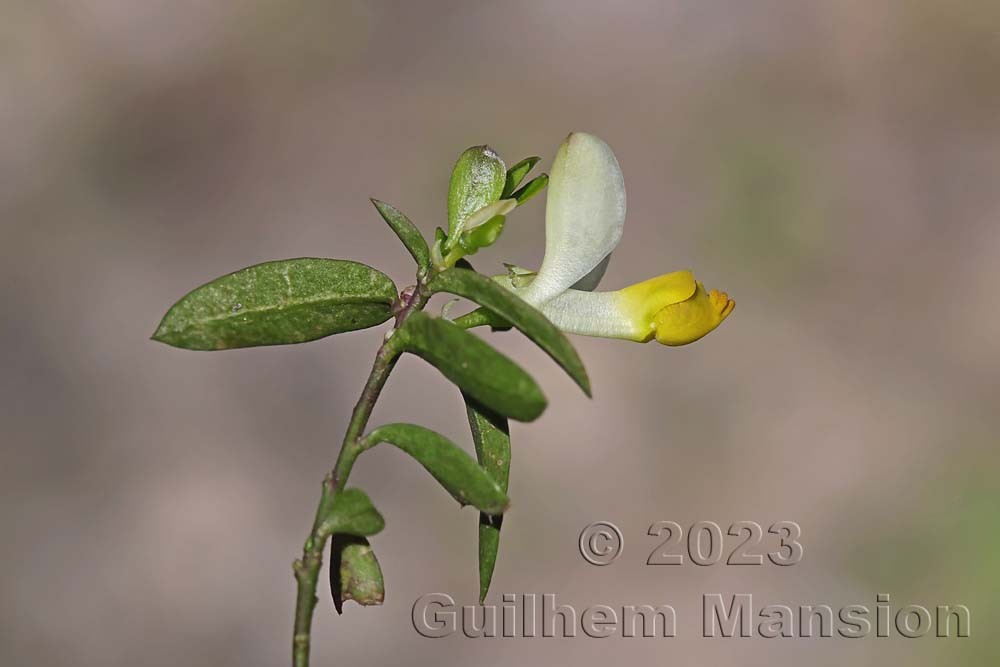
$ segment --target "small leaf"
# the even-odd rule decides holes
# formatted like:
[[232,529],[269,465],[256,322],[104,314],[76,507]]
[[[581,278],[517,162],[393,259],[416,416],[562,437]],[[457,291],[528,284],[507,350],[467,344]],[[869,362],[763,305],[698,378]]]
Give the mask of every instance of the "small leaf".
[[542,174],[535,178],[513,194],[512,198],[516,200],[519,206],[524,203],[540,191],[547,185],[549,178],[547,174]]
[[384,582],[382,572],[377,559],[366,538],[342,534],[332,535],[329,576],[332,596],[337,613],[342,613],[343,602],[351,600],[363,606],[380,605],[384,602]]
[[369,536],[380,532],[384,527],[384,519],[375,508],[365,492],[356,488],[348,488],[334,494],[328,498],[321,509],[320,522],[316,533],[321,536],[327,536],[337,533],[359,536]]
[[507,170],[506,179],[503,191],[500,198],[503,199],[510,197],[515,190],[525,177],[540,160],[540,157],[535,156],[523,159]]
[[563,333],[557,328],[539,311],[510,291],[483,275],[462,269],[450,269],[435,276],[427,286],[431,293],[444,292],[467,298],[484,307],[521,331],[540,347],[567,372],[586,394],[590,396],[590,386],[584,365],[572,345]]
[[467,219],[475,212],[497,201],[502,193],[506,179],[506,168],[502,159],[489,146],[477,146],[468,149],[460,156],[454,167],[450,181],[448,199],[449,240],[456,239]]
[[221,277],[190,292],[170,308],[152,338],[176,347],[197,350],[218,350],[258,346],[307,342],[333,334],[371,327],[385,322],[392,316],[391,305],[398,294],[391,279],[375,269],[354,261],[308,258],[299,258],[258,264]]
[[[465,396],[467,413],[479,463],[498,485],[502,491],[507,492],[511,455],[509,427],[506,419],[483,406],[470,397]],[[490,586],[498,552],[500,535],[503,519],[502,515],[492,516],[481,512],[479,519],[478,540],[478,555],[480,588],[479,603],[483,604]]]
[[445,437],[429,429],[411,424],[390,424],[376,428],[366,438],[366,449],[384,441],[394,445],[416,459],[462,506],[471,504],[483,512],[490,514],[501,514],[510,502],[495,480],[460,447]]
[[372,202],[382,217],[402,242],[417,263],[419,269],[426,272],[430,266],[430,250],[426,241],[414,224],[402,213],[394,207],[377,199],[371,199]]
[[390,340],[403,351],[415,354],[436,367],[463,391],[502,414],[519,421],[533,421],[544,411],[547,402],[541,390],[532,378],[515,363],[478,337],[447,321],[432,317],[422,312],[412,314]]

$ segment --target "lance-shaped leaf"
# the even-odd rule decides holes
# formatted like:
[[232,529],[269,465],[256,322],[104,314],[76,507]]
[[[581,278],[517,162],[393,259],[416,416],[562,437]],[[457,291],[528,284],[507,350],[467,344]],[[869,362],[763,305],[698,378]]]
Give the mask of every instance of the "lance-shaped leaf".
[[413,257],[421,271],[427,272],[430,266],[430,250],[426,241],[414,224],[402,213],[391,205],[373,198],[372,202],[382,217],[398,237]]
[[363,606],[380,605],[384,602],[384,583],[382,571],[368,540],[363,537],[337,534],[332,536],[329,575],[332,598],[337,612],[342,614],[343,602],[351,600]]
[[484,307],[521,331],[541,348],[567,372],[586,394],[590,396],[590,384],[582,361],[565,335],[557,328],[538,310],[510,291],[483,275],[463,269],[455,268],[440,273],[431,280],[427,287],[432,293],[445,292],[467,298]]
[[463,449],[445,437],[429,429],[411,424],[388,424],[375,429],[364,439],[366,448],[385,442],[392,444],[416,459],[461,505],[472,505],[481,511],[490,514],[501,514],[510,502],[495,480]]
[[[493,412],[470,397],[465,396],[468,417],[479,463],[506,494],[508,485],[511,454],[508,420]],[[479,602],[483,604],[490,586],[498,552],[503,516],[481,513],[479,518],[478,539],[478,558],[480,587]]]
[[540,157],[535,156],[523,159],[507,170],[506,179],[504,187],[500,198],[503,199],[510,197],[533,167],[540,161]]
[[450,179],[448,199],[448,215],[449,225],[448,234],[449,244],[453,245],[469,217],[474,213],[498,200],[503,190],[506,179],[506,167],[502,159],[488,146],[477,146],[468,149],[461,155],[455,165]]
[[512,194],[511,198],[515,199],[519,205],[523,204],[543,189],[547,185],[549,178],[547,174],[542,174],[533,179],[523,187]]
[[433,365],[462,390],[499,413],[519,421],[534,421],[544,410],[548,402],[537,383],[519,366],[481,339],[448,321],[430,316],[421,311],[410,315],[403,326],[395,332],[390,342],[399,349],[419,356]]
[[317,535],[324,536],[340,533],[357,536],[369,536],[380,532],[384,527],[384,519],[373,505],[365,492],[356,488],[348,488],[333,494],[326,499],[321,507]]
[[299,258],[258,264],[221,277],[190,292],[170,308],[152,338],[176,347],[197,350],[215,350],[306,342],[337,333],[366,328],[383,323],[391,317],[391,306],[398,293],[391,279],[375,269],[354,261],[308,258]]

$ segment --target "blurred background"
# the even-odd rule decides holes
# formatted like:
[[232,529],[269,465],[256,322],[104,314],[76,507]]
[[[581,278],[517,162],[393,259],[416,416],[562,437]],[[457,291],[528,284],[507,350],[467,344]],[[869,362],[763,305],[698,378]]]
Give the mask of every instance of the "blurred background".
[[[597,133],[616,150],[628,187],[629,225],[602,286],[609,290],[682,267],[737,299],[735,315],[695,346],[677,348],[575,338],[595,386],[589,402],[547,357],[517,335],[490,338],[533,372],[550,397],[550,408],[536,424],[515,426],[510,509],[491,595],[547,592],[576,607],[672,603],[680,619],[676,639],[424,639],[411,628],[410,607],[423,593],[446,592],[465,605],[476,600],[476,512],[459,508],[421,469],[399,451],[375,450],[361,459],[351,481],[367,490],[388,521],[373,543],[386,576],[387,604],[335,614],[325,587],[316,614],[314,664],[711,664],[768,665],[997,664],[998,568],[1000,313],[994,306],[1000,273],[1000,5],[990,1],[421,2],[131,1],[11,1],[0,6],[0,417],[0,591],[0,662],[6,665],[287,665],[295,589],[290,567],[309,529],[320,488],[384,327],[303,345],[210,354],[180,351],[147,340],[167,307],[195,285],[262,260],[303,256],[351,258],[379,267],[404,286],[413,278],[410,260],[367,201],[373,195],[399,206],[428,234],[444,220],[447,181],[454,158],[469,145],[490,143],[509,163],[538,154],[546,171],[559,142],[572,129]],[[757,604],[874,605],[887,592],[895,605],[966,604],[973,614],[970,639],[701,639],[701,595],[753,593]],[[806,555],[794,567],[648,567],[644,561],[659,541],[645,532],[657,521],[799,522]],[[416,420],[471,446],[459,395],[425,363],[407,358],[398,367],[373,420]],[[537,267],[544,239],[542,197],[514,213],[499,244],[474,259],[479,270],[500,271],[502,260]],[[626,550],[613,565],[597,569],[580,558],[576,541],[583,526],[603,518],[622,528]]]

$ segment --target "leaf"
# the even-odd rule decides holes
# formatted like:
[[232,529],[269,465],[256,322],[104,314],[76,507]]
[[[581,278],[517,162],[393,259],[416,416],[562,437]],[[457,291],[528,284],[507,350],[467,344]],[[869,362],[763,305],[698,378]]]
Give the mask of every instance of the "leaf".
[[321,510],[317,534],[324,537],[337,533],[359,536],[369,536],[380,532],[384,527],[384,520],[381,514],[377,511],[364,491],[356,488],[348,488],[334,494],[325,501]]
[[478,337],[445,320],[432,317],[421,311],[412,314],[390,340],[403,351],[415,354],[436,367],[462,390],[505,416],[524,422],[533,421],[543,412],[547,404],[546,398],[534,380],[515,363]]
[[[484,407],[469,396],[465,396],[468,418],[479,463],[506,494],[508,486],[511,454],[508,420]],[[482,605],[489,590],[495,566],[499,545],[499,540],[503,519],[502,515],[492,516],[481,512],[479,519],[478,540],[478,557],[480,586],[479,601]]]
[[465,222],[473,213],[498,200],[503,190],[506,179],[506,168],[502,159],[489,147],[484,145],[470,148],[462,153],[455,165],[450,179],[448,201],[449,239],[457,239]]
[[519,206],[524,203],[540,191],[547,185],[549,178],[547,174],[542,174],[532,180],[519,190],[512,194],[512,198],[516,200]]
[[397,295],[396,288],[391,279],[375,269],[354,261],[308,258],[299,258],[258,264],[221,277],[190,292],[170,308],[152,338],[176,347],[195,350],[218,350],[258,346],[307,342],[333,334],[370,327],[383,323],[392,316],[391,306]]
[[549,356],[561,366],[587,395],[591,395],[589,380],[582,361],[567,337],[540,312],[515,294],[483,275],[463,269],[454,268],[440,273],[429,282],[428,287],[431,293],[444,292],[467,298],[484,307],[518,329],[545,351]]
[[501,514],[509,504],[508,498],[497,482],[460,447],[445,437],[429,429],[417,425],[397,423],[381,426],[372,431],[365,439],[366,449],[384,441],[399,448],[415,459],[462,505],[471,505],[488,514]]
[[382,217],[395,233],[413,257],[421,271],[428,272],[430,265],[430,250],[426,241],[415,225],[402,213],[391,205],[376,199],[370,199]]
[[384,579],[379,563],[366,538],[342,534],[336,534],[332,536],[329,574],[331,593],[337,613],[342,613],[343,602],[351,600],[363,606],[380,605],[384,602]]
[[525,177],[540,160],[540,157],[535,156],[523,159],[507,170],[505,185],[500,198],[503,199],[510,197],[515,190]]

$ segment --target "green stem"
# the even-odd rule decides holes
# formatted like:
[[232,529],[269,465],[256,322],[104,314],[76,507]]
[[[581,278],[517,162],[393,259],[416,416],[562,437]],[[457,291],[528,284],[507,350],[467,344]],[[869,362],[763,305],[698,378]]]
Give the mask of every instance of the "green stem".
[[[333,471],[324,478],[321,496],[311,532],[305,543],[302,557],[292,564],[297,584],[297,594],[293,642],[293,667],[308,667],[311,641],[311,626],[314,610],[318,600],[316,593],[323,552],[328,536],[319,529],[327,507],[337,493],[344,489],[354,463],[364,448],[362,437],[379,396],[401,353],[390,334],[378,350],[370,375],[355,406]],[[421,283],[414,291],[398,317],[394,330],[399,328],[412,313],[422,309],[430,296]]]
[[468,329],[487,325],[499,330],[506,330],[511,328],[511,325],[499,317],[484,308],[480,307],[472,311],[453,320],[454,324],[464,329]]

